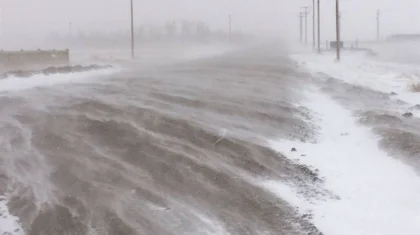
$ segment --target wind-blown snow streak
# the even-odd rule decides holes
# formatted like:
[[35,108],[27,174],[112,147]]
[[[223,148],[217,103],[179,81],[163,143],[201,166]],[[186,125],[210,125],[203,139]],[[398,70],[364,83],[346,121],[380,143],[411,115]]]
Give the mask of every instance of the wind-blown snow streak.
[[41,74],[32,76],[28,78],[15,77],[11,77],[3,79],[0,79],[0,92],[11,91],[20,91],[33,88],[53,86],[56,85],[70,83],[85,83],[91,81],[91,79],[116,73],[121,70],[118,68],[107,68],[93,71],[76,73],[61,74],[43,75]]
[[[283,140],[269,142],[272,148],[296,162],[314,167],[319,169],[320,175],[325,178],[325,188],[335,194],[338,198],[307,198],[283,183],[267,182],[263,185],[290,203],[300,207],[301,213],[311,213],[316,227],[326,235],[393,235],[397,234],[416,235],[420,230],[420,179],[410,167],[386,154],[378,145],[378,138],[367,128],[358,124],[352,113],[344,108],[327,96],[322,94],[318,91],[312,91],[307,94],[307,101],[304,105],[312,110],[319,119],[316,123],[320,126],[319,138],[318,143],[300,143]],[[290,152],[291,147],[296,147],[298,152]]]
[[317,232],[309,222],[301,218],[289,204],[254,183],[255,178],[284,180],[311,186],[315,178],[308,169],[291,162],[263,144],[263,139],[273,136],[286,136],[306,140],[312,138],[312,131],[303,117],[306,113],[293,106],[294,100],[300,100],[300,88],[305,81],[300,72],[284,55],[282,48],[268,46],[236,51],[208,58],[198,55],[189,60],[183,58],[170,63],[163,62],[146,64],[134,61],[132,65],[123,66],[124,72],[106,76],[83,73],[45,77],[15,78],[0,80],[1,121],[0,162],[0,195],[6,194],[8,211],[20,219],[21,226],[28,235],[43,234],[59,235],[64,234],[132,235],[143,234],[170,235],[242,235],[246,234],[259,235],[301,235]]

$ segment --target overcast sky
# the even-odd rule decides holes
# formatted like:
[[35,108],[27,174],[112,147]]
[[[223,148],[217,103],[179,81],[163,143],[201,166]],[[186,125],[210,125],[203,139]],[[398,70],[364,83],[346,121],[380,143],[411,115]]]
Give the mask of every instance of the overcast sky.
[[[282,35],[291,38],[298,38],[299,21],[298,16],[301,6],[312,6],[312,0],[134,0],[136,16],[135,21],[137,25],[144,23],[159,24],[167,20],[193,19],[208,22],[212,28],[227,28],[227,15],[232,14],[234,27],[252,32],[260,31],[269,32],[275,35]],[[110,30],[115,29],[128,29],[129,24],[129,0],[0,0],[1,8],[0,17],[2,21],[2,33],[7,36],[45,34],[52,31],[58,31],[64,33],[68,31],[69,22],[72,22],[74,31],[90,29]],[[376,12],[379,8],[381,12],[381,35],[386,36],[393,33],[420,33],[420,0],[341,0],[343,37],[347,40],[376,38]],[[331,39],[334,34],[334,0],[321,0],[323,39]],[[311,38],[312,28],[312,15],[308,19],[308,26],[309,38]]]

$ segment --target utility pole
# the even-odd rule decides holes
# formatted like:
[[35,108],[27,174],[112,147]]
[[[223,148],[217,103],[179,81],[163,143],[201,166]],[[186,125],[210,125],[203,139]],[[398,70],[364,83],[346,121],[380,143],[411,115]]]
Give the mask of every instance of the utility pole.
[[340,37],[340,25],[339,6],[339,0],[336,0],[336,45],[337,61],[340,61],[340,46],[341,42]]
[[380,12],[378,9],[377,14],[377,41],[381,40],[380,39]]
[[304,6],[306,7],[301,7],[305,9],[304,13],[303,13],[305,17],[305,44],[306,46],[308,42],[307,33],[308,33],[307,30],[307,17],[309,13],[308,10],[308,6]]
[[340,39],[343,40],[343,36],[342,31],[343,30],[342,23],[342,12],[340,11],[338,16],[339,18],[339,27]]
[[312,0],[313,4],[313,28],[312,26],[313,32],[313,49],[314,51],[316,47],[316,43],[315,28],[315,0]]
[[318,32],[318,53],[321,53],[321,38],[320,23],[320,0],[317,0],[317,8],[318,24],[318,28],[317,26]]
[[134,59],[135,55],[134,40],[135,40],[134,37],[134,15],[133,4],[133,0],[131,0],[131,58]]

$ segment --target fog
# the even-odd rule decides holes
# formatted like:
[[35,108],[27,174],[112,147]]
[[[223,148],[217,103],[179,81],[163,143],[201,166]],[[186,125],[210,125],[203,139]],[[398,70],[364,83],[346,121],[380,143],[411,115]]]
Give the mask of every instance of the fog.
[[[130,0],[0,0],[0,195],[0,235],[88,235],[132,235],[141,234],[164,235],[242,235],[246,234],[329,235],[345,234],[418,235],[420,230],[420,159],[420,35],[419,0],[341,0],[341,29],[344,48],[338,61],[334,49],[325,49],[325,42],[335,40],[335,0],[321,0],[321,49],[318,54],[312,47],[312,0],[134,0],[135,51],[131,51]],[[299,14],[304,6],[308,7],[307,30],[308,46],[299,43]],[[377,10],[380,10],[380,38],[385,39],[394,34],[411,34],[384,40],[376,40]],[[229,32],[230,15],[233,32]]]
[[[27,45],[36,46],[45,46],[44,39],[53,33],[61,35],[67,35],[93,31],[109,32],[118,30],[128,32],[129,26],[129,0],[74,0],[70,1],[58,0],[1,0],[1,47],[15,46],[23,48]],[[281,37],[286,40],[295,41],[299,38],[299,22],[298,15],[301,7],[307,5],[311,11],[312,0],[166,0],[142,1],[134,0],[135,8],[135,20],[136,28],[142,25],[162,25],[168,21],[177,21],[188,20],[205,22],[214,30],[228,30],[228,14],[232,15],[232,25],[234,30],[239,30],[259,36]],[[420,0],[341,0],[342,28],[342,35],[344,40],[371,40],[376,38],[376,13],[379,8],[381,15],[381,38],[396,33],[420,33],[420,17],[417,12],[420,7]],[[330,40],[334,38],[334,8],[335,0],[321,0],[322,23],[322,40]],[[311,39],[312,27],[312,15],[308,17],[308,38]]]

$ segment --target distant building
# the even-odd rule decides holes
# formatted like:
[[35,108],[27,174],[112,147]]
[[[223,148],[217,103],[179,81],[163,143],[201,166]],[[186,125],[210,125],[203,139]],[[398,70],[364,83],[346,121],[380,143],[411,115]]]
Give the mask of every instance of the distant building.
[[[337,41],[330,41],[330,46],[329,44],[330,49],[336,49],[337,47]],[[340,41],[339,46],[340,44],[340,48],[344,48],[344,42],[342,41]]]

